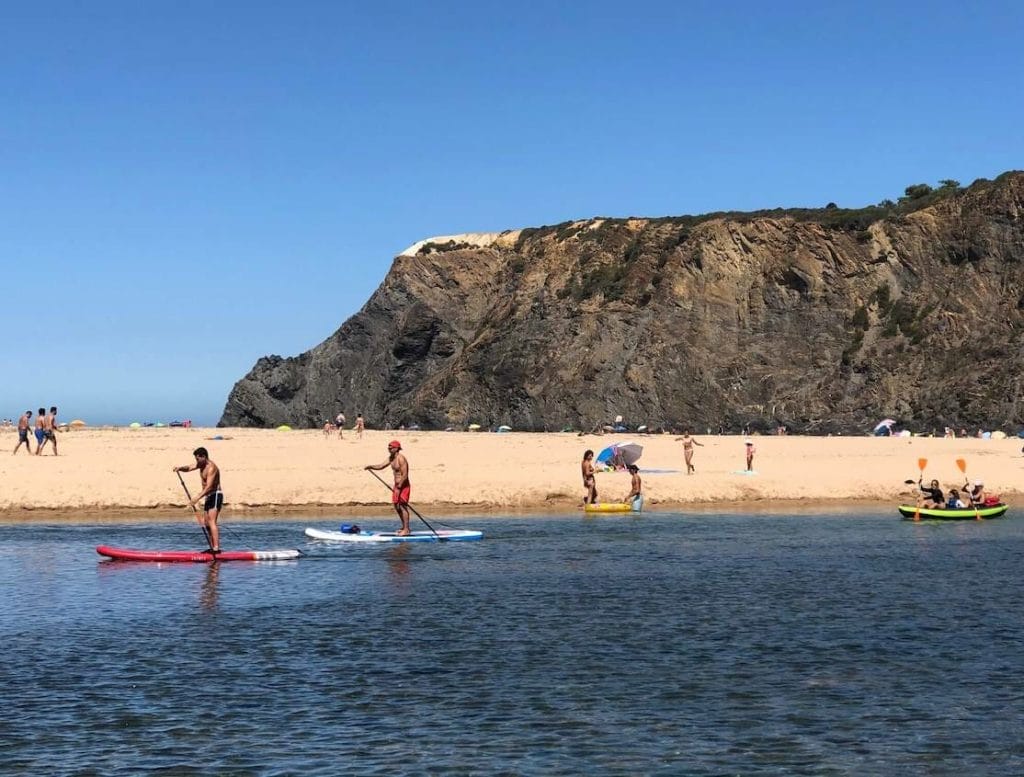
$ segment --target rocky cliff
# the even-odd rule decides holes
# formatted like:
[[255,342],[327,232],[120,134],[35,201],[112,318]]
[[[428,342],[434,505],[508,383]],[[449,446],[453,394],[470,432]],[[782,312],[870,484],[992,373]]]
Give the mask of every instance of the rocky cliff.
[[296,357],[265,356],[232,389],[220,424],[241,426],[318,425],[338,412],[362,413],[374,427],[420,424],[430,429],[473,422],[531,430],[591,427],[620,413],[635,424],[696,429],[772,428],[780,422],[799,432],[862,432],[883,416],[895,417],[912,428],[1017,424],[1022,418],[1020,378],[1024,361],[1024,173],[1013,172],[966,187],[910,187],[902,200],[857,210],[835,208],[666,218],[594,219],[498,234],[457,236],[420,242],[396,258],[383,283],[361,310],[324,342]]

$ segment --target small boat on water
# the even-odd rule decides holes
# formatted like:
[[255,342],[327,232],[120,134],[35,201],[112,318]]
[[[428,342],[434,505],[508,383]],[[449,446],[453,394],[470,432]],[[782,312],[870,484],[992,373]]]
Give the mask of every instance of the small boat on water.
[[915,520],[915,516],[922,520],[970,520],[1000,518],[1008,511],[1008,505],[1001,503],[994,505],[976,508],[951,509],[943,508],[919,508],[915,506],[901,505],[897,508],[904,520]]

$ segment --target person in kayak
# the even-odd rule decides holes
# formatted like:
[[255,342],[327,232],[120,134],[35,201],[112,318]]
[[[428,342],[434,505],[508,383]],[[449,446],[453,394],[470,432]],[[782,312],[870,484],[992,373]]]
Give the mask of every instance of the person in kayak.
[[642,510],[643,499],[642,492],[642,483],[638,467],[632,464],[627,466],[627,470],[632,475],[631,484],[631,491],[623,500],[623,502],[630,503],[634,512],[638,512]]
[[595,470],[593,464],[594,452],[589,449],[585,451],[581,465],[581,472],[583,481],[583,485],[585,489],[584,504],[596,504],[598,497],[596,486]]
[[208,451],[203,446],[192,451],[196,464],[176,467],[173,472],[186,472],[199,470],[203,487],[199,494],[191,500],[190,505],[194,510],[199,502],[203,500],[203,513],[201,517],[196,513],[198,519],[208,535],[210,543],[209,552],[215,555],[220,553],[218,519],[224,503],[224,497],[221,487],[220,471],[217,465],[209,459]]
[[954,488],[950,490],[948,498],[945,505],[946,509],[964,509],[966,506],[964,502],[960,499],[960,495],[957,489]]
[[389,459],[380,465],[366,465],[365,470],[381,470],[390,466],[393,472],[394,482],[392,494],[392,503],[401,522],[401,527],[397,534],[399,536],[410,536],[409,502],[411,495],[411,484],[409,478],[409,464],[401,449],[400,441],[394,440],[388,444]]
[[985,502],[984,485],[983,480],[975,480],[972,488],[965,482],[964,489],[965,495],[970,503],[970,507],[983,507]]
[[919,503],[920,507],[937,509],[945,507],[945,498],[938,480],[933,479],[928,487],[923,486],[921,480],[918,481],[919,489],[921,493],[919,497]]

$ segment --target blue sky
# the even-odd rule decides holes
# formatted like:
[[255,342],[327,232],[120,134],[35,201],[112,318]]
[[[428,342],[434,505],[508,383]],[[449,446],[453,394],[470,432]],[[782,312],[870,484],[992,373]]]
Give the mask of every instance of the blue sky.
[[0,265],[6,294],[0,315],[0,352],[7,367],[0,385],[0,418],[56,402],[64,415],[99,423],[189,418],[215,423],[233,384],[264,354],[296,355],[322,341],[365,303],[402,249],[432,235],[534,226],[597,215],[660,215],[781,206],[860,205],[898,196],[909,183],[977,179],[1024,167],[1022,5],[1013,3],[861,3],[832,8],[820,3],[195,2],[0,3]]

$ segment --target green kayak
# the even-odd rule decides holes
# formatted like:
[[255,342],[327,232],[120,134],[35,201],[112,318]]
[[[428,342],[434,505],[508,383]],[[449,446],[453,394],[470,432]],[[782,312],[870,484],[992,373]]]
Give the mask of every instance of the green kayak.
[[1002,517],[1008,511],[1008,504],[998,504],[979,508],[952,509],[918,508],[914,506],[900,505],[898,509],[903,519],[914,520],[919,515],[920,520],[967,520],[986,519]]

